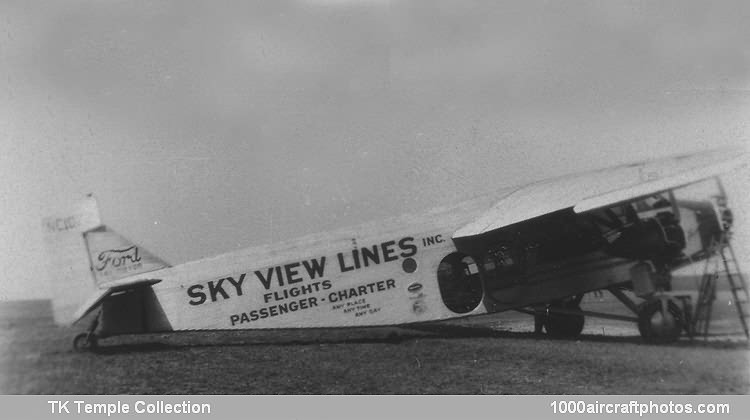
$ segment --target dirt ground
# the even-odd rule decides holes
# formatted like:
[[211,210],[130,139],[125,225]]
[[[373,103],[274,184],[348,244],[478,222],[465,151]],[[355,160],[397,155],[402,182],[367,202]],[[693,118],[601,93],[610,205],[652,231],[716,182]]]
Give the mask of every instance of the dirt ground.
[[[534,334],[531,316],[510,312],[414,329],[384,328],[333,330],[225,332],[202,332],[116,337],[102,340],[99,354],[72,352],[71,339],[79,330],[53,326],[48,301],[2,302],[0,306],[0,392],[4,394],[748,394],[750,390],[750,349],[737,320],[728,306],[715,309],[712,336],[707,340],[682,340],[670,345],[649,345],[642,342],[634,325],[624,322],[587,318],[584,334],[576,340],[555,340]],[[612,297],[586,297],[584,310],[613,307]]]

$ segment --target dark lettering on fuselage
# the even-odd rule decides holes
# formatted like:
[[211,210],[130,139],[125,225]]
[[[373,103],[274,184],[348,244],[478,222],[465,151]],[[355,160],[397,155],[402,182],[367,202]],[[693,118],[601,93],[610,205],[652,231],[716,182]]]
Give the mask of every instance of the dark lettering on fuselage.
[[377,292],[389,290],[396,287],[394,278],[385,280],[349,288],[329,293],[328,298],[328,302],[337,302],[355,297],[358,297]]
[[347,253],[341,252],[337,254],[337,258],[340,270],[343,273],[371,266],[398,260],[400,258],[407,258],[416,255],[418,250],[416,245],[414,245],[414,238],[410,237],[401,238],[398,242],[392,240],[368,247],[363,247],[359,249],[354,249]]
[[288,264],[282,266],[268,267],[265,272],[258,270],[254,271],[255,275],[267,291],[271,288],[272,283],[276,282],[280,286],[302,282],[304,278],[301,273],[300,268],[300,264],[304,267],[309,279],[312,280],[324,276],[326,257],[322,257]]
[[[300,283],[306,280],[314,280],[323,276],[325,272],[326,256],[278,266],[273,266],[263,270],[257,270],[252,273],[267,291],[276,285],[280,287]],[[243,296],[243,286],[247,273],[242,273],[236,281],[234,277],[227,277],[210,281],[204,284],[198,284],[188,287],[187,294],[191,298],[188,303],[195,306],[210,302],[229,299],[233,296]]]
[[[272,299],[276,301],[287,298],[300,291],[304,294],[313,290],[317,291],[329,289],[332,285],[330,280],[321,280],[325,276],[326,262],[326,255],[317,258],[313,258],[265,268],[241,274],[237,277],[226,277],[202,283],[192,285],[187,288],[188,304],[195,306],[229,299],[235,296],[242,296],[245,283],[246,276],[254,276],[268,293],[264,294],[264,299],[267,303]],[[418,248],[413,237],[405,237],[398,240],[385,241],[379,244],[361,248],[356,248],[347,253],[341,252],[336,255],[341,273],[412,257],[417,254]],[[301,289],[294,288],[278,290],[287,286],[293,286],[304,287]]]
[[422,243],[423,247],[426,247],[436,245],[444,242],[444,239],[443,239],[441,234],[437,234],[439,235],[424,237],[426,238],[422,238]]
[[[209,295],[212,302],[217,301],[219,295],[224,299],[228,299],[230,296],[223,287],[224,280],[233,286],[237,296],[242,296],[243,292],[242,287],[246,274],[242,273],[236,281],[233,277],[227,277],[220,279],[215,282],[210,280],[208,283]],[[192,299],[188,302],[192,305],[199,305],[205,303],[207,300],[207,295],[202,291],[204,287],[201,283],[188,288],[187,293]]]

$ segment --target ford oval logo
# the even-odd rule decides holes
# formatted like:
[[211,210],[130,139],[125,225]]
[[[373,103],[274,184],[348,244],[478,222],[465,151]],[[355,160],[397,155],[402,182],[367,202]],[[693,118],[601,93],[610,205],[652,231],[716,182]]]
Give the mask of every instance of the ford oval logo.
[[407,290],[412,293],[415,293],[419,291],[423,288],[423,285],[420,283],[412,283],[412,284],[408,286]]

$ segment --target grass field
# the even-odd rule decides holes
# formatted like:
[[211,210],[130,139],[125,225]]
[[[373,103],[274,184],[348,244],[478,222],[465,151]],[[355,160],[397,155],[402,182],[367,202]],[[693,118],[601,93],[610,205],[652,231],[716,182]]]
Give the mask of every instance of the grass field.
[[[649,345],[642,343],[633,324],[589,318],[583,335],[578,340],[554,340],[534,335],[531,317],[513,312],[437,325],[429,330],[383,328],[336,330],[230,332],[204,332],[116,337],[103,340],[100,354],[73,353],[70,339],[80,330],[53,326],[47,300],[0,303],[0,392],[8,394],[502,394],[745,394],[750,391],[750,351],[744,335],[736,335],[740,324],[731,311],[718,305],[714,315],[717,333],[709,340],[681,341],[671,345]],[[608,298],[586,298],[585,305],[590,308],[614,306]]]

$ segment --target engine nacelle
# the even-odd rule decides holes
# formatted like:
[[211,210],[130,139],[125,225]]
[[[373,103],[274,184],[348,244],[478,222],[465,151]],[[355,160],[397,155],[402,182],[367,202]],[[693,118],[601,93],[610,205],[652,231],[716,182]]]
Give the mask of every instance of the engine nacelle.
[[655,217],[642,220],[622,229],[619,236],[605,249],[610,255],[639,260],[663,260],[675,258],[680,256],[685,246],[685,234],[680,224],[676,221],[671,213],[666,212],[659,214]]

